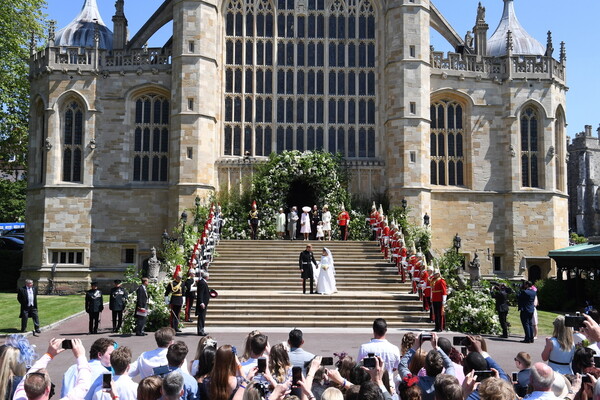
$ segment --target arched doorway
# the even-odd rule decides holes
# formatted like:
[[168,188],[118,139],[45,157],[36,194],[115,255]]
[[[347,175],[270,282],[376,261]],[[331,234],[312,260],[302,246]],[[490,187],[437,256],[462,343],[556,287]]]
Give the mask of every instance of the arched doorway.
[[541,268],[537,265],[533,265],[529,267],[528,272],[528,280],[534,283],[539,280],[541,279]]
[[[318,197],[312,185],[305,179],[295,179],[290,183],[289,190],[286,196],[286,204],[288,209],[296,205],[299,217],[302,212],[302,207],[307,206],[311,207],[315,204],[322,208],[322,204],[317,204],[318,200]],[[296,231],[298,236],[300,229],[300,220],[299,218]]]

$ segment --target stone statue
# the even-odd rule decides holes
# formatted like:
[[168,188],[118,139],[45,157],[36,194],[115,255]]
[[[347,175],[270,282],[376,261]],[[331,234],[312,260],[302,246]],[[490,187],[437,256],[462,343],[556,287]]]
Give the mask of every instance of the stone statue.
[[474,258],[469,264],[469,272],[471,284],[474,285],[478,284],[480,280],[480,261],[477,252],[475,252]]
[[474,39],[472,34],[471,31],[467,31],[466,35],[465,36],[465,46],[470,49],[474,48],[473,47],[473,43]]
[[151,252],[152,250],[152,256],[148,261],[148,278],[153,282],[157,282],[161,264],[157,257],[156,248],[152,246]]
[[486,11],[485,7],[481,6],[481,1],[478,6],[477,15],[477,22],[485,22],[485,15]]

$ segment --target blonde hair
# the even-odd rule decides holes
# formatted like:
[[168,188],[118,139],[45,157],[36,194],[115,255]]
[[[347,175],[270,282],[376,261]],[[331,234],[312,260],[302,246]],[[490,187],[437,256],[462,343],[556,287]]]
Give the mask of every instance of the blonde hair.
[[322,393],[321,400],[344,400],[344,397],[342,392],[338,389],[333,387],[329,387]]
[[269,369],[273,377],[278,383],[282,383],[286,381],[287,377],[287,372],[292,365],[291,364],[288,353],[284,345],[280,343],[274,345],[271,349],[269,356]]
[[19,361],[20,354],[20,350],[14,347],[6,345],[0,346],[0,399],[4,399],[11,388],[13,379],[16,376],[24,376],[26,372],[26,368],[25,363]]
[[567,351],[571,350],[574,344],[573,337],[573,333],[572,328],[565,326],[565,320],[564,316],[557,316],[553,323],[554,326],[553,337],[556,338],[560,346],[563,351]]
[[420,370],[425,367],[425,358],[427,353],[422,349],[418,349],[413,356],[410,361],[408,367],[411,373],[415,376],[417,376]]

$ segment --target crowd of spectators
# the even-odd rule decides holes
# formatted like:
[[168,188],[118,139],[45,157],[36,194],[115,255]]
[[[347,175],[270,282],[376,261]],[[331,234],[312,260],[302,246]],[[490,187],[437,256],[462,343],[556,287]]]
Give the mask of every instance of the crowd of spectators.
[[[54,396],[54,385],[49,376],[53,359],[63,353],[72,353],[75,362],[63,376],[60,398],[74,400],[90,399],[149,400],[195,400],[354,400],[516,400],[522,398],[529,400],[600,400],[600,369],[595,366],[596,355],[594,343],[600,342],[600,326],[587,315],[581,333],[574,336],[561,317],[555,321],[555,331],[540,356],[545,362],[534,362],[530,354],[521,351],[514,356],[515,370],[508,375],[488,352],[484,338],[474,336],[454,337],[452,341],[433,332],[406,333],[398,347],[386,339],[387,325],[384,319],[376,319],[373,324],[373,339],[361,345],[356,358],[346,353],[336,353],[335,358],[316,356],[305,349],[303,334],[299,329],[290,330],[287,342],[270,344],[267,335],[254,330],[247,335],[243,352],[228,344],[219,345],[211,336],[201,337],[193,354],[183,341],[177,341],[176,332],[168,326],[155,332],[156,349],[145,352],[134,358],[129,348],[117,345],[111,338],[100,338],[93,342],[87,353],[80,339],[51,339],[45,354],[38,357],[26,338],[20,335],[11,335],[0,348],[0,400],[46,400]],[[311,349],[316,343],[307,343],[306,348]]]

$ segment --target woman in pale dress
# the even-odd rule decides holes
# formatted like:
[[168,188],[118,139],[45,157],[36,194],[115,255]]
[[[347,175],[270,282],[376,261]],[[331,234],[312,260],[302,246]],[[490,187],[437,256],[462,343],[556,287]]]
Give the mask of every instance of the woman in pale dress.
[[317,285],[317,293],[324,294],[331,294],[337,292],[335,276],[335,270],[333,257],[331,252],[328,248],[324,248],[322,254],[320,264],[318,280]]
[[279,208],[279,213],[276,218],[276,230],[278,235],[280,239],[284,239],[284,237],[286,229],[286,215],[284,212],[283,208]]
[[331,220],[332,218],[331,213],[328,209],[328,205],[324,205],[323,207],[322,216],[323,227],[323,231],[325,235],[330,242],[331,239]]
[[301,216],[301,227],[300,232],[303,234],[305,242],[309,240],[309,235],[311,232],[310,218],[309,213],[311,209],[307,206],[306,206],[302,208],[303,212]]

